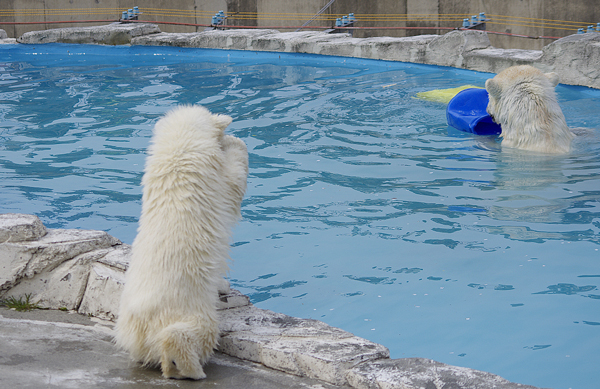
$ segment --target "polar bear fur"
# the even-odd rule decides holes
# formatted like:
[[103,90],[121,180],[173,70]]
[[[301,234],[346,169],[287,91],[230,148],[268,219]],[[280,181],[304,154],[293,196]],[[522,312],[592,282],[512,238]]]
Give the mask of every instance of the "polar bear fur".
[[245,192],[248,169],[248,157],[245,144],[239,139],[223,133],[232,120],[229,116],[212,114],[201,106],[183,106],[169,112],[157,122],[149,149],[142,181],[143,186],[142,211],[122,294],[116,328],[116,344],[128,351],[133,359],[147,365],[160,365],[164,377],[199,379],[206,378],[202,366],[210,357],[218,342],[219,330],[216,308],[217,290],[227,269],[227,264],[231,229],[240,216],[240,205]]
[[558,103],[554,88],[559,82],[558,76],[554,73],[544,73],[529,65],[508,67],[493,78],[486,81],[485,86],[489,94],[489,103],[486,110],[502,128],[502,146],[517,148],[537,152],[558,154],[570,152],[571,142],[574,136],[567,126],[564,115]]

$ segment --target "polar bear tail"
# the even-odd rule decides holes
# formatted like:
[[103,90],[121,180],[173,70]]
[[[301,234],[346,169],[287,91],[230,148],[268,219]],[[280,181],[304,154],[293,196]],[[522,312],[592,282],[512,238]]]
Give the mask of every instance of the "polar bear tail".
[[197,318],[191,321],[173,323],[162,330],[158,335],[158,345],[161,351],[160,362],[162,373],[165,378],[188,379],[193,379],[197,380],[207,378],[202,366],[210,357],[217,344],[219,332],[217,322],[203,318]]

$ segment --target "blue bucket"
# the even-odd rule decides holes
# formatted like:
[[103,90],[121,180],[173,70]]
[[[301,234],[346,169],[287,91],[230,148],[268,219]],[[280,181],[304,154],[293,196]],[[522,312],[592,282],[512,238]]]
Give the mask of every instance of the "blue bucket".
[[488,92],[484,89],[474,88],[470,88],[461,91],[451,99],[447,106],[447,121],[449,125],[459,130],[479,135],[486,135],[501,134],[501,129],[500,125],[494,122],[486,110],[489,100]]

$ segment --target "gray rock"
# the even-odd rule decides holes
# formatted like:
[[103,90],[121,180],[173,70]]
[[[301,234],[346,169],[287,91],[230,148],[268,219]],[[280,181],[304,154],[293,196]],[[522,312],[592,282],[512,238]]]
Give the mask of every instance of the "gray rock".
[[[343,44],[344,41],[348,41],[351,37],[347,34],[334,34],[339,36],[332,37],[332,35],[318,31],[302,31],[298,32],[277,33],[276,35],[265,37],[267,39],[271,39],[278,42],[277,44],[283,48],[281,51],[314,54],[319,54],[321,51],[321,46],[324,42],[326,44],[333,41]],[[264,42],[258,42],[257,45],[264,45]]]
[[[537,67],[544,71],[554,71],[559,74],[562,83],[600,88],[600,35],[596,33],[577,34],[562,38],[539,50],[511,50],[492,48],[486,31],[470,30],[455,30],[443,35],[428,35],[398,38],[387,37],[365,38],[353,38],[348,34],[330,34],[323,32],[307,31],[283,33],[268,29],[244,29],[214,30],[192,33],[161,33],[157,25],[130,23],[114,23],[106,26],[65,28],[24,33],[17,41],[21,43],[45,43],[56,42],[71,43],[122,44],[224,49],[304,53],[398,61],[448,66],[493,73],[497,73],[511,66],[527,64]],[[9,40],[0,38],[0,43],[14,43]]]
[[228,30],[224,31],[218,30],[212,30],[194,33],[161,33],[141,36],[133,38],[131,42],[132,45],[167,46],[184,47],[230,49],[246,50],[251,49],[253,40],[259,37],[271,34],[279,34],[274,30],[257,29],[255,30]]
[[497,73],[509,67],[519,65],[530,65],[535,66],[542,56],[542,52],[534,50],[508,49],[485,48],[487,49],[475,50],[464,54],[463,67],[472,70],[495,73]]
[[219,291],[219,299],[217,302],[217,310],[221,310],[241,307],[250,305],[249,297],[234,289],[230,289],[228,292]]
[[72,259],[67,260],[63,262],[55,268],[46,269],[35,275],[31,278],[24,278],[15,286],[6,293],[4,297],[13,297],[18,298],[29,294],[31,302],[42,308],[65,308],[69,310],[77,310],[81,304],[88,281],[88,277],[93,262],[105,255],[110,251],[115,249],[100,249],[78,255]]
[[11,242],[19,242],[35,240],[41,238],[46,234],[46,230],[41,221],[37,216],[24,214],[9,213],[7,214],[0,214],[0,243]]
[[531,386],[513,383],[503,378],[493,374],[466,368],[453,366],[422,358],[405,358],[407,359],[383,360],[363,363],[347,372],[346,376],[350,385],[358,389],[474,389],[536,389]]
[[216,30],[206,31],[193,37],[191,41],[191,47],[202,47],[207,48],[249,50],[259,50],[253,46],[255,42],[261,38],[279,34],[276,30],[254,29],[252,30],[228,30],[224,31]]
[[463,56],[467,53],[477,50],[485,49],[491,46],[488,36],[484,31],[472,30],[464,30],[462,31],[452,31],[444,35],[437,37],[428,43],[425,59],[426,63],[444,66],[463,67]]
[[0,30],[0,45],[3,44],[15,44],[17,43],[15,38],[9,38],[5,30],[1,29]]
[[558,74],[561,83],[589,86],[596,88],[600,88],[600,33],[586,33],[584,34],[575,34],[557,40],[543,48],[543,55],[541,59],[541,65],[546,67],[546,70],[552,70]]
[[381,37],[375,38],[367,38],[358,43],[361,50],[361,57],[385,60],[396,61],[420,63],[426,63],[426,54],[428,45],[438,37],[435,35],[421,35],[412,37],[400,38]]
[[0,244],[0,293],[12,287],[25,278],[33,278],[36,274],[51,272],[64,262],[74,258],[81,254],[90,252],[94,250],[110,247],[121,244],[119,240],[102,231],[82,230],[57,230],[47,230],[47,234],[35,241],[14,242],[7,242]]
[[355,336],[350,333],[315,320],[300,319],[250,306],[242,308],[220,311],[222,336],[219,345],[219,351],[235,357],[260,363],[268,367],[296,375],[319,379],[337,385],[346,384],[345,374],[346,370],[364,361],[389,357],[389,350],[383,346]]
[[132,38],[131,45],[160,46],[187,47],[192,47],[192,38],[203,33],[168,33],[160,32],[160,33],[148,35],[144,35]]
[[[87,281],[85,291],[82,298],[81,304],[78,309],[79,313],[100,318],[106,320],[115,321],[117,317],[120,297],[125,283],[125,273],[120,269],[98,262],[92,264]],[[128,255],[125,250],[121,250],[121,255]]]
[[54,43],[84,43],[112,45],[121,45],[131,43],[132,38],[143,35],[159,33],[160,29],[157,25],[145,23],[112,23],[114,24],[92,27],[80,27],[64,28],[27,32],[17,39],[17,42],[27,44]]

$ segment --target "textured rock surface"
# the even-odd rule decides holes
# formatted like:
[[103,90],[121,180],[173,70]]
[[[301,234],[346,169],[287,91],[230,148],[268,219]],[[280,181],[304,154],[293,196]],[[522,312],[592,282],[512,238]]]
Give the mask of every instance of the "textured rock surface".
[[486,33],[482,31],[472,30],[466,31],[452,31],[444,35],[435,38],[428,44],[425,63],[428,63],[442,66],[463,67],[464,59],[464,55],[472,51],[486,49],[492,46]]
[[[348,34],[330,34],[323,32],[307,31],[282,33],[272,29],[246,29],[212,30],[193,33],[162,33],[158,26],[146,23],[114,23],[109,25],[93,27],[66,28],[27,32],[16,40],[21,43],[88,43],[114,45],[121,44],[186,47],[303,53],[409,62],[455,67],[485,72],[497,73],[510,66],[528,64],[546,71],[554,71],[559,74],[562,83],[600,88],[600,33],[576,34],[560,39],[539,50],[498,49],[491,47],[487,32],[474,30],[455,30],[443,35],[427,35],[399,38],[387,37],[365,38],[353,38]],[[0,43],[13,43],[4,41],[0,35]]]
[[5,30],[1,29],[0,30],[0,45],[3,44],[13,44],[17,43],[15,38],[8,38],[8,36]]
[[522,65],[530,65],[538,67],[538,63],[542,55],[541,51],[513,49],[498,49],[490,47],[485,49],[475,50],[465,54],[463,60],[463,67],[472,70],[497,73],[511,66]]
[[107,25],[92,27],[77,27],[53,29],[27,32],[17,39],[17,42],[27,44],[35,44],[56,42],[61,43],[89,43],[111,45],[121,45],[131,43],[132,38],[137,36],[151,34],[160,32],[159,26],[152,24],[132,24],[115,23]]
[[91,265],[87,275],[84,275],[86,284],[85,290],[82,294],[81,304],[78,308],[79,313],[114,321],[116,319],[119,305],[119,299],[122,293],[125,279],[124,275],[129,262],[130,246],[126,245],[122,245],[108,253],[105,256],[98,258],[96,262]]
[[574,85],[582,85],[596,88],[600,88],[600,33],[587,33],[585,34],[576,34],[562,38],[544,47],[541,62],[546,69],[554,71],[559,75],[561,82]]
[[[26,293],[31,290],[38,290],[34,302],[44,306],[46,304],[42,299],[47,288],[58,288],[55,278],[49,274],[61,266],[61,271],[71,265],[59,266],[70,260],[75,267],[86,266],[89,260],[85,259],[92,251],[109,248],[121,244],[119,240],[101,231],[79,230],[50,230],[46,231],[37,217],[15,216],[15,213],[2,216],[3,223],[4,243],[0,244],[0,294],[11,296],[15,293]],[[39,236],[38,240],[30,240],[33,236]],[[14,291],[10,289],[20,284]],[[45,230],[47,234],[40,236]],[[83,254],[83,257],[75,258]]]
[[260,363],[268,367],[297,375],[320,379],[333,384],[341,385],[346,383],[345,374],[346,370],[364,361],[389,357],[389,350],[383,346],[355,336],[350,333],[315,320],[300,319],[256,308],[252,306],[221,311],[221,328],[222,336],[218,350],[232,356]]
[[20,242],[38,239],[46,234],[46,229],[37,216],[24,214],[0,214],[0,243],[11,242]]
[[280,33],[274,30],[259,30],[246,30],[210,31],[195,33],[165,33],[142,36],[132,39],[131,45],[155,45],[206,48],[235,49],[260,51],[293,52],[421,63],[462,68],[485,72],[497,73],[510,66],[528,64],[546,71],[554,71],[559,74],[562,83],[600,88],[600,34],[578,34],[563,38],[547,46],[542,50],[498,49],[491,46],[486,32],[473,30],[456,30],[440,36],[428,35],[400,38],[385,37],[369,38],[353,38],[348,34],[331,34],[309,31]]
[[512,383],[494,374],[449,365],[423,358],[406,358],[394,360],[380,360],[363,364],[347,372],[347,378],[350,385],[355,388],[360,389],[455,389],[535,389],[531,386]]

